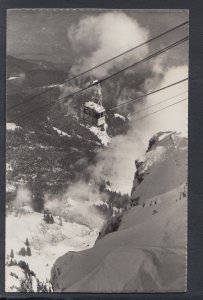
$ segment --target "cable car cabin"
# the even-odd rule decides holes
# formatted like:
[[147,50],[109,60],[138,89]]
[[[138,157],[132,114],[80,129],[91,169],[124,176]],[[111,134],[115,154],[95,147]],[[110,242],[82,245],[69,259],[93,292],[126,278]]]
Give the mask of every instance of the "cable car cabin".
[[104,125],[106,124],[105,119],[105,110],[103,106],[96,103],[92,101],[89,101],[84,104],[81,110],[81,118],[85,121],[93,126],[100,127],[103,131],[104,129]]

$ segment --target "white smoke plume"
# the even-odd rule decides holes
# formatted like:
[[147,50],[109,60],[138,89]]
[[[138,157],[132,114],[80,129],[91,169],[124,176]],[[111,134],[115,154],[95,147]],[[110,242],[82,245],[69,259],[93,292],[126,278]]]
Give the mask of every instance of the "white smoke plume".
[[[68,37],[74,51],[77,56],[76,62],[70,71],[74,74],[87,70],[129,49],[146,41],[148,37],[148,32],[145,28],[141,27],[137,21],[123,12],[109,12],[94,16],[89,16],[81,19],[79,23],[71,26],[68,30]],[[140,59],[148,53],[148,46],[144,44],[144,46],[132,53],[124,56],[95,70],[93,75],[99,78],[108,74],[111,69],[128,65],[128,62],[132,64],[132,57],[134,61]]]

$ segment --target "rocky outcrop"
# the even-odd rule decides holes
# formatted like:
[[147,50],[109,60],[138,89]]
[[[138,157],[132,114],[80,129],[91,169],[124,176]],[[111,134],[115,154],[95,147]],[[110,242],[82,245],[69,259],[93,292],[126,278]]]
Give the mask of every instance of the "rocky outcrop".
[[133,187],[131,193],[131,202],[132,206],[143,203],[147,199],[171,190],[175,188],[184,183],[187,179],[187,139],[181,136],[175,132],[159,132],[150,139],[148,149],[146,153],[141,157],[135,161],[136,170],[134,178]]

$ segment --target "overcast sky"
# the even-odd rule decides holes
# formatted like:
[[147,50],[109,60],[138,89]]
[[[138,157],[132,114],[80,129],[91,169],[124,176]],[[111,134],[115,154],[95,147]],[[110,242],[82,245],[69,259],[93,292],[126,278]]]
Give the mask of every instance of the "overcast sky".
[[[68,31],[72,25],[77,25],[80,20],[84,18],[89,18],[93,16],[99,17],[110,10],[93,10],[43,9],[36,9],[32,10],[19,9],[17,10],[8,10],[7,15],[7,52],[11,55],[22,58],[30,58],[50,60],[56,62],[72,62],[72,58],[74,57],[74,52],[71,46],[68,36]],[[126,15],[135,20],[144,28],[149,32],[149,38],[157,34],[175,26],[189,19],[187,10],[166,10],[162,11],[152,10],[122,10]]]

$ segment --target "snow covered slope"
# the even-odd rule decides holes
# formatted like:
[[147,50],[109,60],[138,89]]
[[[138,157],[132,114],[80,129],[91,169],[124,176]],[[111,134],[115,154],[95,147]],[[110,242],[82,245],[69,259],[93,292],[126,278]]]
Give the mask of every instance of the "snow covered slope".
[[97,136],[103,145],[107,147],[110,142],[111,142],[111,138],[110,137],[106,131],[101,131],[98,127],[92,126],[88,129]]
[[174,132],[170,133],[171,132],[165,133],[159,132],[158,134],[154,135],[150,141],[148,151],[139,159],[135,161],[135,163],[137,170],[135,174],[132,192],[132,200],[137,199],[140,203],[147,199],[171,190],[178,187],[178,186],[187,181],[187,139]]
[[136,162],[137,169],[132,190],[132,200],[131,208],[124,212],[121,224],[117,231],[106,235],[95,243],[95,247],[79,252],[70,252],[59,258],[53,266],[51,280],[53,284],[54,291],[59,292],[151,292],[184,291],[186,287],[186,248],[187,232],[186,228],[187,196],[187,177],[186,173],[187,165],[187,140],[176,133],[160,133],[152,138],[148,150],[142,158]]
[[[68,251],[78,251],[91,247],[97,238],[98,232],[86,226],[72,222],[66,222],[62,217],[61,221],[62,225],[61,227],[58,217],[54,217],[54,224],[48,224],[43,221],[43,214],[29,211],[22,213],[9,213],[6,218],[6,252],[7,256],[6,261],[6,291],[15,292],[20,288],[20,282],[23,277],[23,270],[17,265],[9,265],[11,249],[14,253],[13,261],[18,262],[22,260],[28,263],[30,269],[37,275],[31,279],[36,279],[50,287],[49,281],[51,268],[55,260],[60,256],[64,254]],[[26,256],[19,255],[20,248],[26,247],[25,244],[26,238],[28,238],[31,251],[31,256],[25,255]]]
[[16,131],[14,130],[19,128],[21,128],[14,123],[8,123],[7,121],[6,128],[8,130]]

